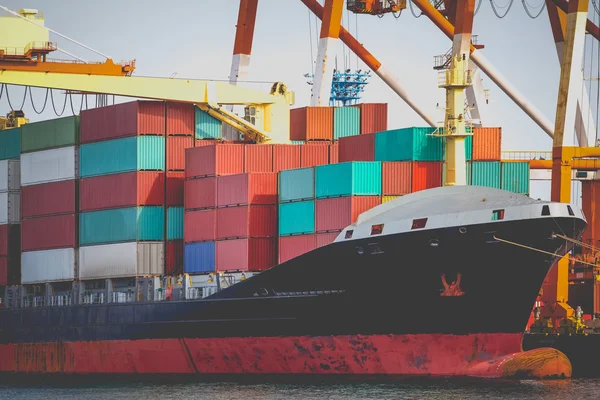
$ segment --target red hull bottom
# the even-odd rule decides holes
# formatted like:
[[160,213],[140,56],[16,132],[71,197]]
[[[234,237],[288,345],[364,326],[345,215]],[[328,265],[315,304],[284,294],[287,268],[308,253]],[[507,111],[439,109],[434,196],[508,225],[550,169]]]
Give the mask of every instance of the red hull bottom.
[[302,337],[287,337],[155,339],[82,342],[13,344],[0,345],[0,372],[18,373],[101,374],[310,374],[426,376],[457,376],[491,378],[562,378],[571,376],[571,364],[565,355],[554,349],[539,349],[523,352],[521,346],[522,334],[480,334],[464,335],[421,334],[417,335],[390,335]]

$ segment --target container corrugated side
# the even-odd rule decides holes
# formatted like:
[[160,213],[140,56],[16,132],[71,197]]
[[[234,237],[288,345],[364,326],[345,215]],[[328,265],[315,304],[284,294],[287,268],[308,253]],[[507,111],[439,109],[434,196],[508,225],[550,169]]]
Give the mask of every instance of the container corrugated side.
[[307,235],[289,236],[279,238],[278,255],[278,262],[282,263],[314,250],[316,247],[316,235],[312,234]]
[[304,107],[290,110],[290,140],[302,140],[306,141],[313,140],[333,140],[333,107]]
[[208,210],[186,211],[184,213],[184,239],[185,243],[208,241],[214,241],[216,237],[216,209],[206,209]]
[[217,178],[217,207],[244,205],[251,204],[262,204],[269,205],[277,203],[277,173],[246,173],[242,174],[222,176]]
[[317,198],[357,195],[367,196],[372,195],[381,195],[382,171],[380,162],[349,162],[345,163],[317,166],[315,170],[316,194]]
[[216,236],[217,240],[234,238],[255,237],[270,237],[277,236],[277,209],[275,205],[252,205],[248,206],[243,206],[218,208],[216,212]]
[[185,158],[185,175],[187,179],[199,177],[238,174],[244,172],[244,145],[240,144],[217,144],[210,146],[204,146],[186,149]]
[[281,171],[279,175],[279,202],[285,202],[310,199],[315,198],[315,172],[313,167],[296,169]]
[[329,142],[316,142],[308,144],[301,146],[301,167],[312,167],[321,165],[325,165],[329,164]]
[[79,116],[70,116],[61,118],[26,124],[21,127],[21,152],[23,153],[48,149],[79,145],[79,127],[80,123]]
[[333,136],[335,140],[339,139],[343,137],[355,136],[360,134],[360,108],[352,107],[336,107],[333,112],[334,114],[334,134]]
[[382,162],[382,195],[404,195],[412,192],[412,162],[406,162]]
[[305,234],[314,233],[315,229],[315,203],[313,199],[309,201],[304,201],[279,204],[279,214],[278,212],[279,222],[278,227],[280,236],[299,234]]
[[440,137],[431,136],[436,128],[430,127],[412,127],[376,133],[375,142],[375,160],[380,161],[439,161],[443,160],[443,141]]
[[244,172],[249,173],[258,173],[262,172],[265,173],[273,171],[273,147],[270,145],[261,144],[263,145],[245,145],[244,168]]
[[75,179],[79,179],[79,151],[77,147],[72,146],[21,154],[21,186]]
[[193,104],[185,103],[167,102],[167,135],[188,135],[193,136],[195,129],[195,108]]
[[184,185],[184,206],[186,210],[202,209],[207,208],[214,208],[217,204],[217,181],[218,177],[207,177],[205,178],[185,180]]
[[329,146],[329,163],[331,164],[335,164],[340,162],[339,159],[339,141],[336,141]]
[[416,161],[412,163],[412,192],[438,187],[442,186],[443,164],[442,162],[418,162]]
[[487,160],[499,161],[501,157],[501,145],[502,129],[498,127],[497,128],[491,127],[477,127],[473,129],[473,151],[472,158],[474,161]]
[[596,247],[600,238],[600,226],[598,214],[595,212],[597,204],[600,204],[600,181],[584,181],[582,183],[582,210],[587,219],[588,227],[583,234],[583,241]]
[[0,224],[16,224],[20,223],[20,217],[21,219],[20,210],[20,192],[5,192],[0,194]]
[[181,275],[184,271],[183,267],[184,263],[184,245],[183,240],[171,240],[166,242],[165,270],[165,274],[173,276]]
[[185,172],[167,172],[166,175],[167,182],[166,183],[166,206],[178,206],[184,204],[184,190]]
[[76,249],[72,248],[57,249],[25,252],[21,253],[21,279],[23,284],[29,284],[49,282],[68,281],[72,281],[76,278],[77,262],[78,254]]
[[77,222],[75,213],[66,215],[41,217],[22,220],[21,225],[21,247],[22,251],[44,250],[62,248],[77,248]]
[[501,189],[523,194],[530,194],[530,166],[528,162],[502,162],[501,169]]
[[276,244],[277,238],[252,238],[248,239],[243,239],[219,241],[216,244],[216,271],[262,271],[270,268],[276,264],[277,257],[276,254]]
[[475,186],[485,186],[499,189],[501,186],[501,163],[498,161],[474,161],[472,164],[472,177],[471,184]]
[[73,214],[77,212],[77,180],[69,180],[44,184],[32,185],[23,187],[21,193],[21,215],[23,219],[48,215],[69,214]]
[[333,231],[335,232],[319,233],[315,235],[316,239],[316,248],[322,247],[330,244],[333,243],[340,233],[339,231]]
[[273,147],[273,172],[279,172],[285,170],[300,168],[301,164],[301,147],[298,145],[274,144]]
[[215,242],[201,242],[197,243],[193,243],[185,244],[184,251],[184,273],[207,273],[215,271],[216,253]]
[[315,209],[315,227],[317,232],[339,231],[345,228],[356,220],[360,214],[380,204],[382,198],[378,196],[352,196],[350,197],[343,197],[323,199],[317,199]]
[[155,275],[159,275],[163,274],[163,267],[164,257],[163,242],[129,242],[124,243],[79,247],[79,279],[84,280]]
[[363,103],[355,106],[359,108],[361,115],[361,134],[371,134],[388,130],[387,129],[388,111],[388,103]]
[[194,140],[192,136],[167,136],[167,161],[166,163],[168,171],[184,171],[185,165],[185,149],[194,147]]
[[167,240],[183,239],[184,232],[183,223],[183,207],[169,207],[167,213]]
[[375,135],[359,135],[343,138],[341,138],[339,142],[339,163],[354,161],[375,161]]
[[197,107],[195,107],[195,135],[196,139],[222,139],[222,122],[211,116],[209,114]]
[[16,191],[20,190],[21,183],[20,180],[20,160],[0,160],[0,192],[9,191]]
[[20,144],[21,128],[12,128],[14,129],[0,130],[0,160],[13,159],[18,159],[20,156]]

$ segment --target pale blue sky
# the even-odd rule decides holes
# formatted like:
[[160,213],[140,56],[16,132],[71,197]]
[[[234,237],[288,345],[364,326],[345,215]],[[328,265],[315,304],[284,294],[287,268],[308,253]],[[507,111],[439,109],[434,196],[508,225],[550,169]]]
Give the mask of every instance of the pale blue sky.
[[[170,2],[155,0],[103,1],[49,0],[5,0],[0,3],[14,10],[22,8],[36,8],[44,12],[47,26],[76,39],[118,60],[137,59],[136,75],[167,77],[176,72],[178,78],[215,79],[228,79],[239,0],[174,0]],[[517,0],[506,18],[498,19],[493,14],[489,1],[485,0],[475,19],[474,33],[479,35],[479,42],[485,44],[484,54],[549,120],[554,121],[559,74],[559,65],[546,11],[537,20],[531,20]],[[400,18],[364,16],[358,16],[358,38],[399,80],[417,104],[439,120],[443,119],[442,112],[436,109],[436,103],[444,104],[444,92],[437,88],[437,74],[432,68],[433,56],[447,52],[452,43],[425,17],[415,18],[406,9]],[[308,11],[299,0],[260,0],[249,80],[270,82],[283,81],[296,93],[297,105],[307,105],[310,98],[310,89],[302,75],[311,69]],[[503,149],[549,149],[551,142],[547,135],[515,105],[485,76],[484,85],[491,90],[490,117],[486,125],[503,127]],[[365,102],[388,102],[390,107],[389,126],[395,128],[426,124],[383,83],[374,76],[364,95]],[[90,60],[101,58],[52,35],[51,40],[58,41],[59,46]],[[549,185],[535,183],[532,195],[547,197]],[[24,109],[32,120],[51,118],[54,113],[46,112],[40,117],[35,115],[29,104]],[[22,88],[13,88],[11,92],[14,104],[22,95]],[[316,54],[315,22],[312,18],[313,53]],[[266,91],[270,85],[246,83],[252,87]],[[349,28],[355,34],[356,18],[351,14]],[[34,92],[38,108],[43,100],[42,92]],[[0,112],[8,112],[7,100],[1,99]],[[531,6],[538,6],[543,0],[529,0]],[[341,45],[337,52],[340,65],[343,52]],[[498,5],[508,4],[508,0],[495,0]],[[348,28],[347,14],[344,12],[344,25]],[[592,97],[596,97],[595,82]]]

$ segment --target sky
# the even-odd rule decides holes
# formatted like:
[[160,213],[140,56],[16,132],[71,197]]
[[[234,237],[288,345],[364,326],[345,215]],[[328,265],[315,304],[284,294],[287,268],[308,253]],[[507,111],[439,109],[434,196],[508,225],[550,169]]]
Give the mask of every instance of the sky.
[[[92,1],[70,0],[0,0],[0,4],[16,11],[22,8],[36,8],[45,14],[45,25],[117,60],[136,60],[135,76],[175,77],[182,78],[228,80],[239,4],[239,0],[173,0],[168,3],[158,0],[114,0]],[[495,16],[488,0],[483,2],[475,19],[473,32],[485,47],[482,54],[550,120],[554,122],[560,67],[546,10],[536,19],[528,18],[520,0],[516,0],[506,18],[500,19]],[[439,121],[443,121],[443,112],[436,108],[436,104],[444,104],[444,90],[437,88],[437,72],[433,70],[433,57],[447,52],[452,43],[424,15],[416,19],[407,8],[397,20],[391,14],[382,18],[366,15],[357,16],[344,12],[343,25],[381,61],[386,70],[395,76],[416,104]],[[296,93],[296,106],[309,105],[311,89],[303,75],[312,71],[311,56],[316,57],[318,24],[300,0],[260,0],[248,80],[243,85],[267,92],[272,82],[283,81]],[[484,86],[491,91],[485,125],[503,127],[503,150],[551,150],[551,139],[490,80],[484,76]],[[365,91],[363,102],[389,102],[389,128],[427,125],[390,89],[374,75]],[[62,48],[88,60],[102,60],[99,56],[51,34],[50,38]],[[532,197],[549,198],[549,182],[532,182]],[[38,117],[28,103],[23,109],[32,121],[55,117],[50,107]],[[13,105],[22,99],[24,89],[12,86],[10,92]],[[336,53],[340,67],[349,53],[340,42]],[[45,90],[34,89],[34,100],[38,110],[43,103]],[[4,114],[10,110],[4,96],[0,101],[0,112]],[[600,50],[592,54],[589,45],[586,64],[600,55]],[[58,111],[62,108],[63,93],[55,92]],[[528,0],[527,4],[537,8],[544,0]],[[591,97],[595,100],[598,82],[593,82]],[[510,0],[494,0],[499,7],[505,7]],[[354,55],[349,59],[353,69],[358,64]],[[79,98],[74,98],[75,111],[79,110]],[[596,66],[585,73],[596,74]],[[69,104],[65,115],[71,115]],[[598,22],[598,15],[589,16]],[[367,68],[359,61],[358,68]]]

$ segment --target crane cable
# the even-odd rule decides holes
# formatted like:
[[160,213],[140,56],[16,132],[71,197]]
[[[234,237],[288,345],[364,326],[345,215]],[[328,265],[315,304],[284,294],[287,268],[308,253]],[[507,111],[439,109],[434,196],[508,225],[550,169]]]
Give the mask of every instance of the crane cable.
[[[494,0],[490,0],[491,7],[495,15],[500,19],[502,19],[507,16],[508,13],[512,7],[514,3],[514,0],[510,0],[510,1],[507,5],[503,6],[499,6],[494,3]],[[504,14],[500,15],[496,8],[496,7],[501,8],[501,9],[506,8],[506,10]]]
[[[527,1],[528,0],[521,0],[523,6],[526,13],[531,19],[535,19],[539,17],[546,7],[546,2],[542,0],[542,4],[540,6],[536,7],[531,6]],[[530,11],[528,7],[533,8],[531,9],[539,8],[539,12],[535,15],[533,15]]]
[[418,16],[415,12],[413,6],[413,2],[409,0],[409,7],[412,14],[415,18],[420,18],[423,14],[422,10],[421,12]]
[[31,87],[28,87],[29,91],[30,98],[32,107],[35,113],[39,115],[43,113],[46,107],[48,99],[49,91],[51,89],[47,88],[46,87],[46,92],[43,106],[41,110],[42,111],[38,111],[35,106],[33,99],[32,90],[31,92]]

